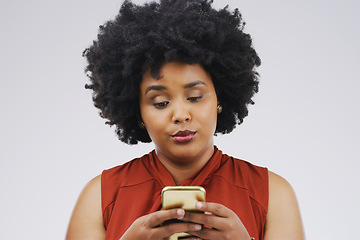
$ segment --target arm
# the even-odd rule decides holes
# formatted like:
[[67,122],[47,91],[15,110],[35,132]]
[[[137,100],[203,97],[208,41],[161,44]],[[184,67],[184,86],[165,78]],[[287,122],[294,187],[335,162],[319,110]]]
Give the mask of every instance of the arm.
[[[82,192],[74,209],[69,225],[66,240],[104,240],[106,232],[103,223],[101,203],[101,176],[98,176],[89,182]],[[177,223],[159,227],[160,224],[169,219],[181,219],[185,215],[185,211],[181,209],[173,209],[169,210],[163,210],[143,216],[134,221],[134,222],[122,237],[121,240],[132,239],[153,239],[157,240],[166,238],[174,233],[181,232],[196,231],[201,229],[201,226],[197,224],[187,223]]]
[[105,240],[105,229],[103,224],[101,204],[101,174],[90,181],[86,186],[80,195],[75,207],[69,224],[66,240]]
[[[269,172],[269,205],[265,228],[265,235],[264,240],[305,240],[304,236],[300,213],[294,192],[286,180],[271,172]],[[200,231],[191,233],[202,238],[211,239],[242,239],[246,240],[251,238],[250,237],[242,223],[235,213],[221,204],[213,203],[198,203],[197,208],[206,212],[210,212],[212,214],[186,213],[184,220],[203,224],[211,228],[204,228]]]
[[279,176],[269,171],[269,200],[268,211],[265,228],[265,235],[264,240],[301,240],[305,239],[300,213],[295,194],[291,186],[286,180]]

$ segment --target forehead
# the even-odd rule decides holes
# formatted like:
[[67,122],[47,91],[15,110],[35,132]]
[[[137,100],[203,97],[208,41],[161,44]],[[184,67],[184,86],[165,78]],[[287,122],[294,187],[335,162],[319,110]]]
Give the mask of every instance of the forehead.
[[190,83],[198,81],[204,82],[205,85],[213,86],[212,82],[211,77],[203,68],[200,64],[189,64],[178,62],[171,62],[169,63],[165,63],[160,69],[159,73],[160,79],[153,78],[153,77],[148,69],[142,77],[142,80],[140,84],[140,88],[142,92],[146,88],[151,85],[167,85],[175,87],[176,86],[184,87]]

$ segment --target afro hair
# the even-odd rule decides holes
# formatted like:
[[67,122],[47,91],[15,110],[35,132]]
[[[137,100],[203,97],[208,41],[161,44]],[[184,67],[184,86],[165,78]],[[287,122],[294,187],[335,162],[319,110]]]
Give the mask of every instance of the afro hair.
[[260,58],[252,46],[252,40],[250,35],[243,32],[244,23],[238,9],[230,12],[227,6],[219,10],[212,9],[212,1],[204,0],[162,0],[158,2],[153,2],[142,5],[137,5],[129,1],[123,3],[118,14],[115,19],[107,22],[99,28],[98,39],[82,53],[89,63],[85,70],[91,83],[84,86],[93,90],[93,98],[94,104],[100,111],[100,116],[107,119],[107,124],[116,126],[116,133],[121,141],[130,144],[141,142],[152,142],[146,130],[139,127],[137,122],[141,119],[139,105],[139,85],[145,72],[149,69],[155,78],[159,78],[159,70],[164,62],[178,61],[190,64],[198,63],[209,73],[212,79],[218,99],[224,110],[219,114],[215,133],[230,133],[248,114],[247,104],[253,104],[252,97],[258,90],[258,75],[254,68],[261,64]]

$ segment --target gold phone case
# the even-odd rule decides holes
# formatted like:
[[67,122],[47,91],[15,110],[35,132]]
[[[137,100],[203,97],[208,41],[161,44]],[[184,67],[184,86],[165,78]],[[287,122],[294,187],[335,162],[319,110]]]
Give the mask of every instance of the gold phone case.
[[[201,201],[205,201],[206,192],[204,188],[200,186],[169,186],[162,189],[162,209],[182,208],[187,211],[198,212],[202,212],[197,210],[195,206],[196,202]],[[183,239],[184,238],[191,237],[192,235],[185,233],[175,233],[169,237],[169,240],[178,240],[179,238]]]

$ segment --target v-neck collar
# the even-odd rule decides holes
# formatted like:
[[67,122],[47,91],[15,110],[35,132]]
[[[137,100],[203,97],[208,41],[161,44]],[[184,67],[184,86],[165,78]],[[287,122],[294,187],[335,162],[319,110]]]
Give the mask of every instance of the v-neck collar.
[[[179,186],[200,186],[204,182],[206,178],[210,177],[219,167],[221,163],[222,152],[214,145],[214,152],[212,156],[201,170],[189,178],[180,183]],[[153,169],[150,172],[154,173],[153,177],[158,180],[162,187],[169,186],[175,186],[176,184],[170,173],[157,157],[154,149],[149,155],[150,157],[150,167]]]

